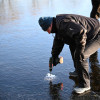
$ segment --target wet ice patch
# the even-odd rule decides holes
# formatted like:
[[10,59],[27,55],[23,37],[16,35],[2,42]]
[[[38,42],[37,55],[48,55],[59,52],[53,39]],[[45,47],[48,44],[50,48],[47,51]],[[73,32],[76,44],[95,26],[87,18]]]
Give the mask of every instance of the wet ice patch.
[[55,75],[48,73],[47,74],[44,79],[45,80],[46,80],[50,81],[55,79],[57,77]]

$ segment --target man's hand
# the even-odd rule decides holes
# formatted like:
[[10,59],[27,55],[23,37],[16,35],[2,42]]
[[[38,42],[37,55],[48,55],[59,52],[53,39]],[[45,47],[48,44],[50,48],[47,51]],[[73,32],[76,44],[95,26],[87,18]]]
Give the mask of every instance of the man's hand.
[[59,58],[57,57],[58,58],[53,58],[53,65],[56,66],[59,62]]
[[51,57],[49,58],[53,60],[50,62],[50,59],[49,62],[50,63],[52,63],[54,67],[55,66],[59,63],[59,58],[57,57],[55,58]]

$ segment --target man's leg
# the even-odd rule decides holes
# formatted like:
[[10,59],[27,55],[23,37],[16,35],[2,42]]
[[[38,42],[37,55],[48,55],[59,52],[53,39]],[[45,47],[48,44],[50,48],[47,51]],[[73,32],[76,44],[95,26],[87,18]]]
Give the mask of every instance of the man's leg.
[[[89,89],[90,85],[90,80],[89,75],[88,64],[87,60],[90,56],[91,55],[97,51],[100,47],[100,34],[96,36],[94,40],[93,40],[89,43],[86,45],[86,48],[83,54],[84,59],[81,61],[77,62],[78,66],[77,70],[78,74],[79,82],[79,87],[83,88],[83,90],[81,89],[80,91],[79,88],[74,90],[78,93],[82,93],[86,91]],[[86,87],[86,90],[85,89]]]

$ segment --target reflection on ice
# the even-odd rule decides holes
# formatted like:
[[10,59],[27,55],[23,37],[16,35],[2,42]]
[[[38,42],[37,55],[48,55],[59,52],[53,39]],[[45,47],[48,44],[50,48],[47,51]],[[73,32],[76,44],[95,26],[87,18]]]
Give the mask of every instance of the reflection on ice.
[[55,75],[48,73],[47,74],[44,79],[45,80],[51,81],[55,79],[57,77]]

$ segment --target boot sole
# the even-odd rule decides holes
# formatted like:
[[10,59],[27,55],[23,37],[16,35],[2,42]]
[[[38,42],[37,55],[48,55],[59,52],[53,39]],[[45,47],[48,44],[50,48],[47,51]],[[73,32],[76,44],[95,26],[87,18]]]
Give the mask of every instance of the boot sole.
[[90,90],[92,88],[88,88],[90,89],[87,89],[81,92],[82,91],[78,91],[74,90],[75,93],[80,94],[81,94]]

